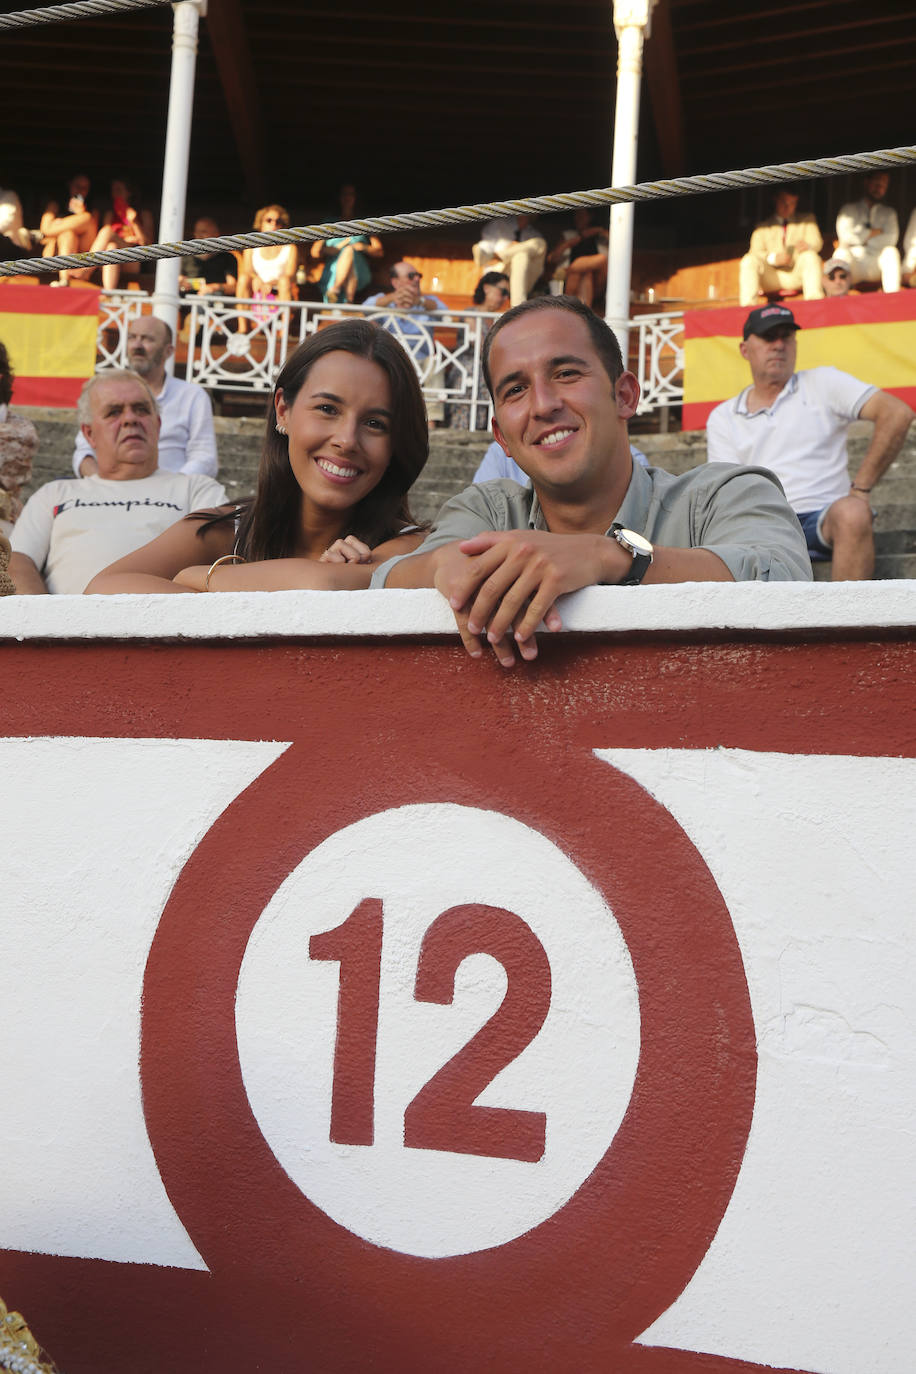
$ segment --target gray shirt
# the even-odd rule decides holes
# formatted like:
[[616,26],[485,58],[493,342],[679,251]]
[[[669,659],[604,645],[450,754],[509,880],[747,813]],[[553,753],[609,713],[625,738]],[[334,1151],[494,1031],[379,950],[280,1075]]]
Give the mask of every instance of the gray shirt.
[[[679,548],[701,547],[719,556],[736,580],[811,581],[812,575],[805,539],[797,518],[786,501],[777,478],[765,469],[706,463],[679,476],[634,464],[631,480],[615,520],[660,545]],[[424,543],[414,553],[425,553],[482,532],[548,528],[535,492],[505,478],[469,487],[444,505]],[[398,557],[381,564],[372,576],[371,587],[383,587]]]

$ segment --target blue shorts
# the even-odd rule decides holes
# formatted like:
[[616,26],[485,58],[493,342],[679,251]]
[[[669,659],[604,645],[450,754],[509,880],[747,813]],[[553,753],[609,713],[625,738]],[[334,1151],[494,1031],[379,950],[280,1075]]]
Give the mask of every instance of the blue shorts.
[[812,561],[824,561],[832,558],[832,546],[827,543],[823,535],[822,523],[829,506],[825,506],[819,510],[798,514],[797,518],[801,526],[806,539],[809,555]]

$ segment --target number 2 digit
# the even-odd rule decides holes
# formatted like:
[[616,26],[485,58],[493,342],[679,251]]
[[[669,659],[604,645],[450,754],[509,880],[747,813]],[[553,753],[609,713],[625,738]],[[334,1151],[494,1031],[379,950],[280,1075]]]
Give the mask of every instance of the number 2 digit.
[[[508,982],[503,1001],[484,1026],[425,1085],[406,1108],[404,1119],[405,1146],[537,1162],[545,1153],[546,1113],[475,1105],[475,1099],[534,1039],[546,1018],[551,996],[550,965],[542,945],[525,921],[503,908],[466,904],[447,910],[428,928],[421,947],[414,993],[416,1000],[448,1005],[453,1001],[457,971],[464,959],[475,953],[488,953],[505,967]],[[330,1140],[338,1144],[372,1145],[374,1138],[374,1087],[378,1025],[383,913],[380,899],[365,899],[338,928],[311,937],[310,958],[341,963],[330,1126]]]
[[546,1114],[539,1112],[475,1105],[475,1099],[495,1076],[522,1052],[541,1029],[549,1008],[551,992],[550,966],[543,946],[525,922],[505,909],[477,905],[455,906],[441,915],[427,930],[421,949],[415,991],[417,1000],[446,1004],[453,1002],[456,970],[468,955],[479,952],[490,954],[504,966],[508,980],[506,995],[494,1014],[469,1042],[427,1082],[406,1109],[404,1139],[407,1146],[537,1162],[545,1150]]

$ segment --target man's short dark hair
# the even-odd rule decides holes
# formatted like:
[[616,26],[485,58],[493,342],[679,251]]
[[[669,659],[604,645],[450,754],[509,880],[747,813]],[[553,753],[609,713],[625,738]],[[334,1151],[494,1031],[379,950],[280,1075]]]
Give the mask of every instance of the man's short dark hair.
[[586,305],[577,298],[569,296],[537,296],[514,307],[494,323],[484,341],[482,356],[482,372],[488,389],[493,397],[493,388],[490,375],[489,360],[493,343],[500,331],[527,313],[546,310],[563,310],[580,318],[586,326],[595,349],[612,383],[616,382],[625,370],[619,345],[615,335],[608,325]]

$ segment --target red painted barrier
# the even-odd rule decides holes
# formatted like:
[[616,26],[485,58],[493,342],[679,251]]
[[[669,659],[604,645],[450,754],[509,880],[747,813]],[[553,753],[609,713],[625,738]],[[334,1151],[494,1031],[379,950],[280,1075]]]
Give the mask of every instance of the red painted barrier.
[[[850,624],[842,631],[636,631],[546,637],[538,664],[508,674],[434,638],[168,643],[30,640],[0,644],[5,695],[1,749],[17,847],[7,878],[5,1025],[8,1082],[20,1063],[37,1076],[27,1150],[14,1112],[0,1131],[18,1198],[0,1204],[0,1290],[68,1374],[176,1370],[467,1371],[888,1370],[914,1334],[910,1299],[893,1297],[892,1271],[911,1268],[914,1249],[889,1255],[882,1325],[817,1308],[824,1291],[841,1295],[863,1261],[836,1254],[835,1233],[868,1255],[870,1242],[823,1200],[815,1163],[839,1132],[849,1161],[860,1157],[882,1243],[901,1168],[911,1168],[913,1104],[892,1092],[879,1172],[866,1122],[848,1124],[830,1084],[850,1094],[872,1051],[848,1048],[832,1021],[818,1056],[797,994],[778,1031],[770,1007],[789,995],[799,945],[858,927],[892,964],[910,960],[852,898],[832,892],[822,917],[772,894],[825,881],[833,828],[857,830],[864,867],[896,872],[894,854],[876,855],[836,778],[907,811],[914,799],[916,653],[909,631]],[[902,1082],[912,1068],[915,1017],[887,985],[876,994],[851,945],[842,977],[897,1008],[885,1047]],[[798,1198],[816,1194],[826,1251],[811,1265],[791,1220]],[[64,1136],[53,1178],[41,1161],[56,1112]],[[826,943],[797,977],[811,980],[839,954]],[[29,1030],[46,967],[56,1000]],[[72,1053],[82,1084],[55,1077],[55,1057]],[[106,1036],[133,1022],[110,1066],[102,1062]],[[94,1078],[111,1085],[108,1110],[91,1109]],[[128,1094],[131,1043],[140,1051],[135,1109]],[[135,954],[120,968],[118,945],[137,929]],[[787,1283],[800,1302],[766,1312]],[[839,992],[832,1016],[855,1019]],[[17,846],[28,831],[36,863]]]

